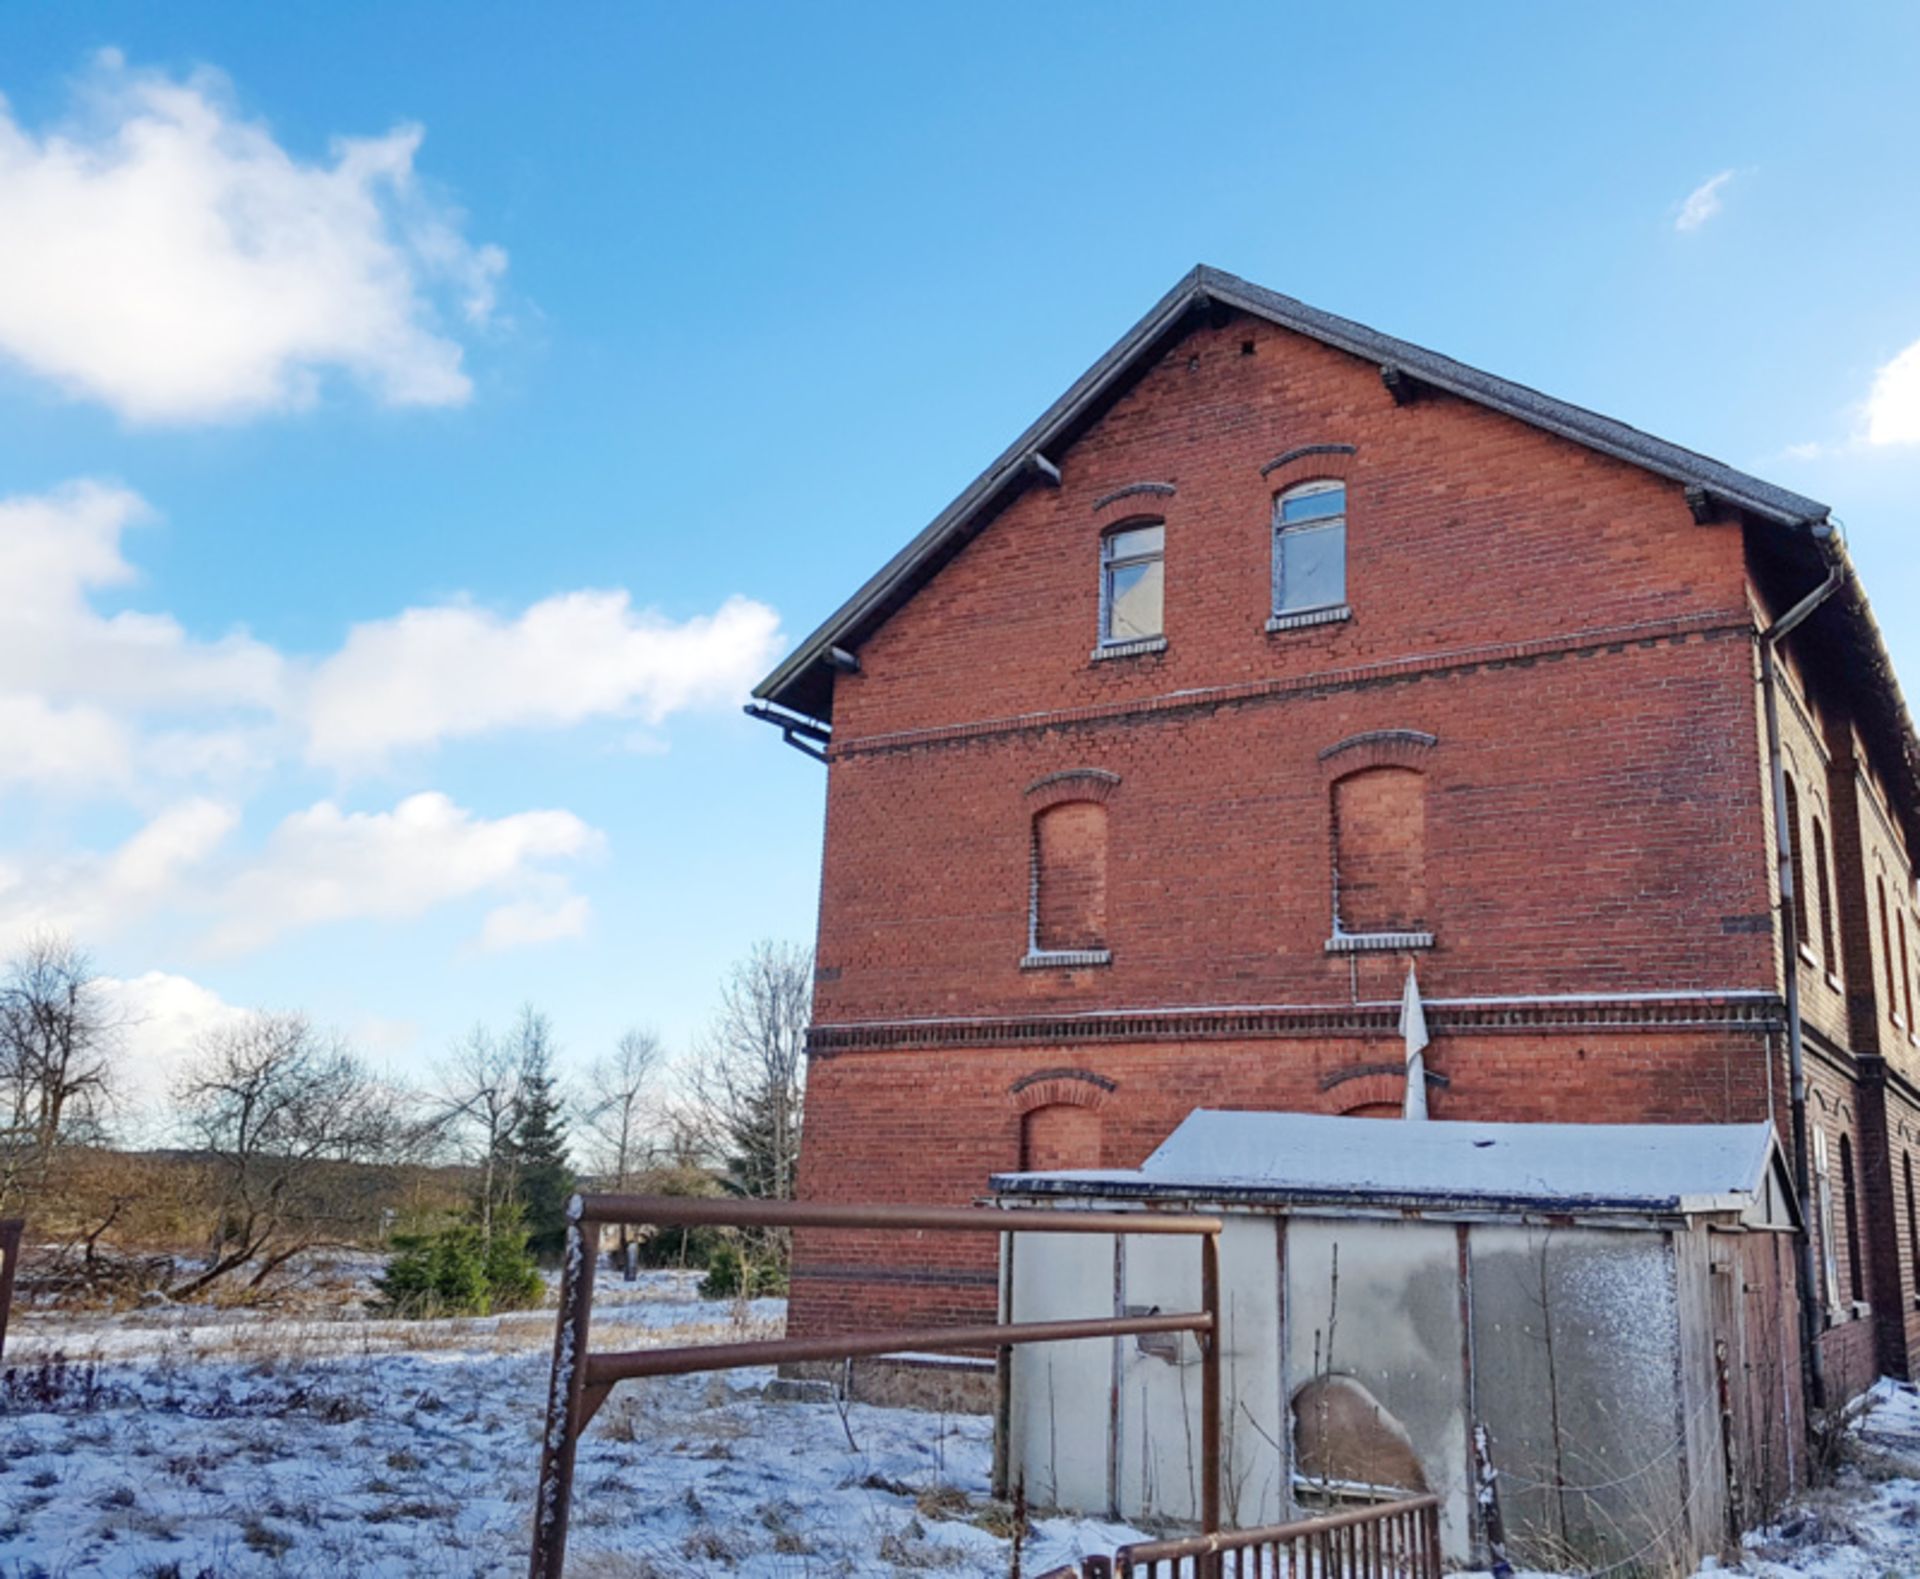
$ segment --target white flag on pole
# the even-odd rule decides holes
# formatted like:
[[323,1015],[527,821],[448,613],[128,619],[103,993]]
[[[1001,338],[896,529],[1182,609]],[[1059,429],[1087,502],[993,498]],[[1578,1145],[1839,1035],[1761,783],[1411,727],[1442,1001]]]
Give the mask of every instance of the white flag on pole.
[[1424,1120],[1428,1118],[1423,1051],[1430,1040],[1418,987],[1415,966],[1410,963],[1403,996],[1400,1027],[1405,1043],[1406,1087],[1403,1116],[1407,1120]]

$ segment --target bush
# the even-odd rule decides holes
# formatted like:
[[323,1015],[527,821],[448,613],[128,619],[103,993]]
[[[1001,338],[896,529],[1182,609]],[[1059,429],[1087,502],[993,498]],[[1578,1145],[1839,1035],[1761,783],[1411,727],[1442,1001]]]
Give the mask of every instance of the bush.
[[721,1241],[711,1251],[706,1274],[698,1290],[704,1299],[725,1299],[782,1295],[787,1291],[787,1281],[781,1264],[777,1259],[749,1256],[736,1241]]
[[431,1233],[395,1237],[395,1252],[378,1282],[382,1306],[393,1313],[411,1318],[451,1315],[481,1315],[538,1304],[544,1287],[526,1245],[526,1232],[516,1226],[497,1227],[489,1245],[476,1225],[462,1222]]

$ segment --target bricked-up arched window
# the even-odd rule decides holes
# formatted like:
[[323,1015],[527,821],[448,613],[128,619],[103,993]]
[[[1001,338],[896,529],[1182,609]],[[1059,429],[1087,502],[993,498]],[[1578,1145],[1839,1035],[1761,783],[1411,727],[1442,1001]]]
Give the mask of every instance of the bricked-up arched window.
[[1816,895],[1819,908],[1822,957],[1827,970],[1837,973],[1839,965],[1835,939],[1835,927],[1827,836],[1820,820],[1816,817],[1812,822],[1812,837],[1814,858]]
[[1025,1113],[1021,1119],[1021,1168],[1030,1171],[1099,1167],[1101,1160],[1102,1116],[1095,1108],[1072,1104],[1050,1104]]
[[1797,788],[1791,775],[1785,778],[1785,808],[1795,924],[1795,941],[1804,948],[1810,941],[1808,910],[1811,902],[1805,879],[1802,846],[1800,804]]
[[1425,933],[1429,924],[1426,872],[1425,777],[1416,770],[1397,767],[1373,767],[1340,778],[1333,784],[1334,918],[1336,936],[1394,933]]
[[1844,1133],[1839,1139],[1839,1160],[1842,1177],[1843,1208],[1848,1264],[1848,1281],[1850,1297],[1856,1304],[1864,1301],[1864,1286],[1860,1250],[1856,1180],[1851,1142]]
[[1910,1272],[1915,1292],[1920,1294],[1920,1213],[1916,1213],[1916,1198],[1912,1155],[1910,1150],[1903,1155],[1905,1198],[1909,1237]]
[[1907,1022],[1910,1027],[1915,1026],[1912,984],[1912,968],[1906,914],[1902,909],[1897,916],[1901,973],[1902,998]]
[[1107,808],[1102,802],[1065,801],[1042,809],[1033,819],[1029,957],[1090,954],[1101,957],[1086,963],[1102,963],[1107,949]]
[[1897,1021],[1900,1017],[1900,1002],[1896,982],[1896,961],[1884,875],[1877,875],[1876,880],[1882,943],[1882,954],[1885,964],[1888,1012]]

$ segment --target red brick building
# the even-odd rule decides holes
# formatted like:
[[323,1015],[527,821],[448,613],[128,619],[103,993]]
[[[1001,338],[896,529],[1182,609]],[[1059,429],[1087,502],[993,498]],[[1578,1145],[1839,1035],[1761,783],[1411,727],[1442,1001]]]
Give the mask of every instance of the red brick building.
[[[1794,1043],[1804,1070],[1816,1288],[1827,1371],[1849,1391],[1878,1368],[1905,1375],[1920,1340],[1920,1241],[1913,1154],[1920,1151],[1919,911],[1920,750],[1866,600],[1825,507],[1646,434],[1203,267],[1190,274],[935,520],[761,685],[756,712],[825,751],[828,804],[802,1193],[824,1199],[963,1201],[1015,1166],[1134,1166],[1196,1105],[1398,1115],[1405,1090],[1397,1003],[1412,960],[1428,1007],[1428,1102],[1435,1118],[1707,1122],[1773,1118],[1792,1147]],[[990,1314],[996,1294],[990,1247],[816,1235],[797,1247],[794,1330]],[[1821,588],[1827,594],[1788,637],[1772,623]],[[1776,804],[1792,824],[1776,861]]]

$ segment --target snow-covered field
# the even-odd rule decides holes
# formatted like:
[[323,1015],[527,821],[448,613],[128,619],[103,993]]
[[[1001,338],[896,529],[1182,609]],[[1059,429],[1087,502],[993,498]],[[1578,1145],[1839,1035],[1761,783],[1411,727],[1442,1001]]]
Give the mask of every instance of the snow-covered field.
[[[402,1576],[523,1574],[552,1330],[552,1310],[461,1321],[294,1320],[265,1313],[163,1310],[104,1317],[22,1316],[9,1340],[10,1393],[0,1394],[0,1577],[104,1575],[191,1579],[268,1574]],[[914,1569],[999,1577],[1010,1571],[1004,1516],[987,1501],[991,1430],[985,1418],[850,1406],[773,1402],[762,1397],[768,1371],[623,1384],[599,1414],[580,1451],[568,1571],[585,1579],[732,1572],[753,1576],[891,1574]],[[776,1334],[784,1312],[778,1300],[739,1305],[699,1300],[694,1275],[650,1274],[635,1286],[606,1281],[596,1297],[595,1346],[623,1348]],[[1024,1546],[1029,1575],[1135,1536],[1122,1526],[1043,1520]]]
[[[270,1574],[378,1576],[519,1575],[523,1571],[552,1313],[421,1323],[166,1307],[112,1316],[17,1315],[0,1402],[0,1579],[108,1575],[139,1579],[209,1579]],[[985,1418],[765,1399],[765,1371],[623,1384],[597,1418],[580,1453],[569,1570],[583,1579],[724,1573],[758,1576],[882,1575],[921,1570],[997,1579],[1011,1571],[1005,1511],[988,1502],[989,1428]],[[1767,1578],[1868,1579],[1920,1575],[1920,1396],[1883,1383],[1839,1481],[1751,1540],[1741,1568]],[[702,1302],[693,1277],[660,1272],[633,1286],[604,1282],[597,1302],[596,1345],[629,1347],[773,1334],[783,1318],[780,1302]],[[1039,1520],[1023,1545],[1026,1575],[1135,1539],[1138,1532],[1093,1521]]]

